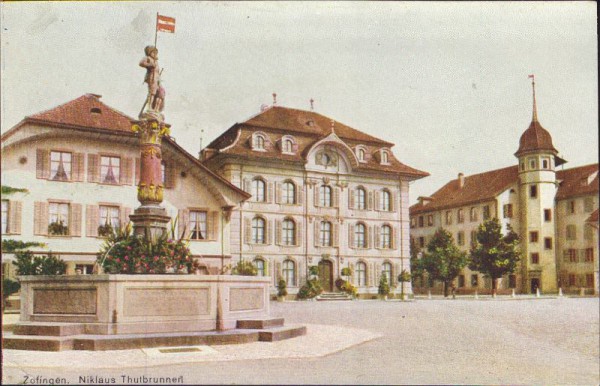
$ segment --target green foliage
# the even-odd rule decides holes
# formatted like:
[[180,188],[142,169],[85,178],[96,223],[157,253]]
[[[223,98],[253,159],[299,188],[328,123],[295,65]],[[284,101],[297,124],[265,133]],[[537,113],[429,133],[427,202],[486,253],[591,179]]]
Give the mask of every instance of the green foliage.
[[19,251],[15,253],[15,261],[12,262],[16,267],[17,275],[61,275],[65,274],[67,264],[60,258],[50,254],[43,256],[34,256],[31,251]]
[[348,277],[352,275],[352,272],[350,268],[348,267],[344,267],[346,268],[342,268],[341,273],[342,276],[344,276]]
[[390,292],[390,286],[387,279],[387,276],[382,272],[381,278],[380,278],[378,290],[378,294],[384,296],[389,294]]
[[486,221],[479,226],[476,235],[477,242],[471,247],[469,268],[483,273],[487,275],[493,279],[494,288],[495,290],[496,280],[506,274],[514,273],[521,255],[518,250],[519,236],[509,227],[506,235],[502,235],[502,227],[498,219],[494,218]]
[[171,225],[171,238],[167,232],[155,238],[148,235],[133,235],[131,223],[124,226],[111,231],[97,256],[97,260],[105,272],[115,274],[152,274],[175,273],[194,273],[199,269],[199,265],[192,257],[188,247],[189,241],[184,240],[183,236],[175,241],[175,226]]
[[48,225],[48,233],[51,235],[68,235],[68,226],[66,226],[62,220],[61,220],[57,222],[53,222]]
[[403,271],[398,275],[398,281],[401,282],[407,282],[411,281],[411,276],[409,272],[405,270],[401,270]]
[[13,280],[9,278],[3,278],[2,285],[2,294],[3,300],[4,300],[10,296],[18,292],[20,288],[20,283],[17,281]]
[[417,245],[415,239],[411,237],[410,240],[410,267],[412,274],[413,279],[418,277],[422,277],[424,271],[421,263],[419,257],[420,248]]
[[1,194],[4,195],[9,195],[15,193],[26,193],[30,192],[26,189],[22,188],[15,188],[8,186],[1,185]]
[[311,299],[317,296],[323,292],[323,289],[320,282],[317,278],[312,278],[307,281],[300,289],[298,293],[298,299]]
[[444,292],[446,297],[448,294],[448,286],[458,275],[462,269],[466,266],[468,262],[466,253],[461,251],[455,244],[451,234],[442,228],[439,228],[427,246],[427,249],[420,262],[421,267],[428,272],[430,280],[441,280],[444,284]]
[[114,231],[112,225],[108,223],[99,226],[97,230],[99,236],[102,237],[107,237],[111,235]]
[[38,242],[26,242],[18,240],[8,239],[2,241],[1,248],[2,246],[2,252],[7,253],[12,253],[16,251],[26,249],[30,247],[46,247],[46,244]]
[[318,274],[318,266],[317,266],[314,265],[309,267],[309,274],[313,276],[317,276]]
[[234,275],[247,276],[257,276],[258,272],[258,270],[254,264],[250,261],[246,260],[239,260],[233,268],[232,271],[233,276]]
[[335,280],[334,284],[338,290],[342,290],[342,287],[343,285],[346,281],[343,279],[339,277]]
[[277,286],[278,290],[277,296],[280,297],[282,297],[287,296],[288,292],[287,291],[287,284],[285,280],[283,279],[279,279]]
[[343,291],[354,298],[356,298],[358,295],[358,289],[353,284],[348,281],[346,281],[342,286],[342,291]]

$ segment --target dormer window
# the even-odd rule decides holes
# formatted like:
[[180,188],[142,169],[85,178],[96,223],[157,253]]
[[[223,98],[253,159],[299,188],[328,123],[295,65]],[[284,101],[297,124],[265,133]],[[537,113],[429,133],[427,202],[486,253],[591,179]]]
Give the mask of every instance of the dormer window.
[[284,154],[294,154],[297,150],[296,142],[294,138],[292,136],[286,135],[281,138],[280,145],[281,152]]
[[102,112],[100,108],[98,108],[94,107],[96,108],[91,108],[90,111],[91,113],[96,114],[101,114]]
[[359,149],[358,154],[358,158],[360,162],[365,162],[365,150],[363,149]]
[[368,162],[368,158],[367,149],[362,145],[358,145],[357,147],[356,145],[355,152],[356,156],[359,162],[364,163]]
[[291,153],[292,151],[292,144],[291,140],[287,139],[283,141],[282,150],[285,153]]
[[264,137],[260,136],[261,135],[256,135],[254,139],[254,149],[257,150],[264,150]]
[[382,151],[381,154],[381,164],[387,164],[389,163],[388,159],[388,155],[387,151]]

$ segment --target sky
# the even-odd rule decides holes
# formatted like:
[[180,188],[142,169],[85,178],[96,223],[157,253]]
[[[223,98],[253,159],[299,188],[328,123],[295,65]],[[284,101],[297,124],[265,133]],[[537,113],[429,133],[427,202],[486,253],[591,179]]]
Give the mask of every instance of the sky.
[[176,18],[176,33],[158,33],[159,63],[164,69],[162,77],[166,90],[165,116],[178,143],[193,155],[199,153],[201,137],[204,146],[237,122],[242,122],[259,112],[262,104],[272,104],[272,93],[277,93],[277,105],[308,110],[313,97],[315,111],[364,132],[395,143],[393,153],[402,162],[432,175],[411,183],[411,204],[420,196],[428,196],[461,172],[469,175],[515,164],[519,138],[532,119],[532,88],[528,74],[535,74],[539,123],[549,131],[561,156],[569,161],[566,168],[598,162],[598,82],[596,2],[472,2],[253,2],[4,2],[0,3],[1,43],[1,129],[4,133],[26,116],[57,106],[87,93],[101,94],[103,102],[135,118],[145,99],[144,69],[138,66],[145,46],[153,43],[156,13]]

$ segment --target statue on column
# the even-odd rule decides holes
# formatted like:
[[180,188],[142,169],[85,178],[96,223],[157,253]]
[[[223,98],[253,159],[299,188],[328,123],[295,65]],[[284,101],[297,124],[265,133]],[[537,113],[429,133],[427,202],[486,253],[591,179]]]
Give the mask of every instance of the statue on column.
[[142,112],[146,106],[152,111],[161,113],[164,107],[165,91],[161,83],[161,75],[162,71],[159,66],[158,61],[158,49],[154,46],[146,46],[144,51],[146,55],[139,63],[140,66],[146,68],[146,73],[144,81],[148,86],[148,93],[147,98],[143,107]]

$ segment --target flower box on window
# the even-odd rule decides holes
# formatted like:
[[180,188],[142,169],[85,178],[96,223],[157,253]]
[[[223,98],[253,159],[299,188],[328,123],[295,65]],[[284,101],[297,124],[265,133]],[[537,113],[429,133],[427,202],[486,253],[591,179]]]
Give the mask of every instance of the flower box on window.
[[48,234],[50,235],[54,235],[58,236],[63,235],[68,235],[68,226],[64,224],[62,220],[57,222],[53,222],[48,225]]

